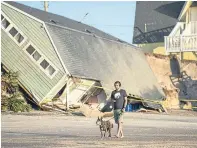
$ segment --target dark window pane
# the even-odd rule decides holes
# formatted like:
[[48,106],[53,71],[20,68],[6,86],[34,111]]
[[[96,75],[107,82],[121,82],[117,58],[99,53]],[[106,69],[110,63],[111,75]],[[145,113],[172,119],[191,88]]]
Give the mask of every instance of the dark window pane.
[[37,61],[40,59],[41,55],[36,51],[33,55],[33,58]]
[[5,28],[6,29],[10,24],[5,18],[1,23],[4,29]]
[[39,64],[45,69],[48,67],[49,63],[45,60],[44,60]]
[[19,32],[13,27],[12,28],[9,32],[13,37]]
[[50,65],[47,70],[50,75],[54,75],[53,74],[55,71],[55,69]]
[[1,14],[1,20],[5,19],[4,18],[3,14],[2,16]]
[[30,55],[36,50],[30,45],[26,50]]
[[18,33],[15,38],[16,38],[17,42],[20,43],[23,41],[24,37],[19,33]]

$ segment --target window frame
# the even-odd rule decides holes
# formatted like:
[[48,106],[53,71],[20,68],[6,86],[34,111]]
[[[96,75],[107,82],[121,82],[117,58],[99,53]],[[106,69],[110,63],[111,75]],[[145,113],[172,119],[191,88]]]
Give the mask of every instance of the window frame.
[[[53,65],[51,61],[50,63],[50,61],[37,47],[37,46],[30,41],[23,49],[23,50],[32,61],[33,62],[38,66],[40,70],[44,72],[50,79],[53,79],[54,77],[58,72],[59,71],[54,64]],[[30,55],[26,50],[30,45],[36,50]],[[41,56],[37,62],[33,57],[33,54],[37,51]],[[55,71],[51,76],[47,71],[47,70],[49,66],[52,66],[55,70]],[[40,65],[43,60],[46,60],[49,64],[45,70],[41,65]]]
[[13,36],[11,37],[15,38],[15,36],[19,33],[17,29],[15,27],[11,27],[11,28],[8,33],[12,35],[10,32],[12,29],[13,28],[18,32]]
[[[9,24],[7,28],[5,28],[1,26],[2,29],[5,31],[11,24],[10,21],[9,21],[3,16],[4,18],[1,20],[1,24],[4,20],[7,20],[7,21],[9,22]],[[1,14],[2,15],[2,14]],[[1,25],[2,25],[2,24]]]
[[[1,12],[1,14],[4,18],[4,19],[0,21],[2,22],[5,18],[10,24],[5,30],[5,28],[1,26],[1,27],[6,33],[19,47],[23,45],[22,44],[27,40],[27,38],[23,32],[19,29],[18,28],[3,12]],[[15,37],[18,36],[16,35],[20,33],[23,37],[25,39],[21,40],[23,41],[19,43],[16,39]],[[9,32],[13,27],[17,30],[18,33],[13,37]]]

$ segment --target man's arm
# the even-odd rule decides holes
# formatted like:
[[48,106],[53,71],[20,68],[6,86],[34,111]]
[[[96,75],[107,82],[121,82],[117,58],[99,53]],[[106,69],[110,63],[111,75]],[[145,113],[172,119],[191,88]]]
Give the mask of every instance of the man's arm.
[[124,95],[124,103],[123,110],[124,112],[127,105],[127,95],[125,90]]
[[127,97],[124,97],[124,110],[126,108],[127,102]]

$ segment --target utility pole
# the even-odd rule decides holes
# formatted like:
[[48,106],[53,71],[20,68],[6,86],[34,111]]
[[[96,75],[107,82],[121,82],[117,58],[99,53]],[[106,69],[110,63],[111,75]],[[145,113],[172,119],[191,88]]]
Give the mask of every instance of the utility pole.
[[48,2],[49,1],[44,1],[44,11],[48,12],[46,11],[48,11],[48,5],[49,7]]
[[147,24],[145,22],[145,32],[147,32]]

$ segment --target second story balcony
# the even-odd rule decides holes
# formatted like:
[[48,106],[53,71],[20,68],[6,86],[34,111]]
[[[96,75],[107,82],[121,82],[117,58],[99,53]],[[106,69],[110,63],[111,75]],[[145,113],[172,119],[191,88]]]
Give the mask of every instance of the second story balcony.
[[187,35],[183,36],[182,35],[178,36],[169,36],[165,37],[165,48],[167,52],[186,52],[197,51],[197,35]]
[[181,33],[183,34],[172,36],[166,36],[165,39],[165,46],[166,52],[188,52],[197,51],[197,21],[192,21],[194,22],[189,22],[186,26],[185,30]]

